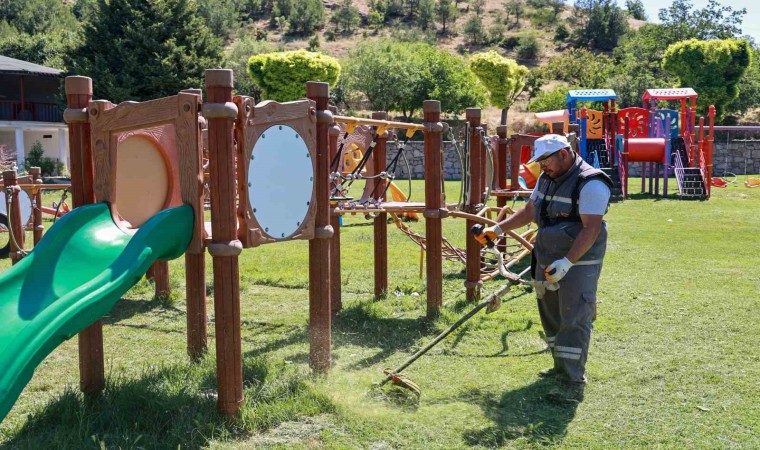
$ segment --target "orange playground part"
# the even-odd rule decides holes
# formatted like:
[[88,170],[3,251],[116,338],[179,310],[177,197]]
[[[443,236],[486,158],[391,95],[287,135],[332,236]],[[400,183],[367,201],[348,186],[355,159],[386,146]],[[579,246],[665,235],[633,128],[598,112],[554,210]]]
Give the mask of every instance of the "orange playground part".
[[628,162],[666,162],[666,143],[665,138],[635,138],[631,139],[628,139],[628,145],[627,152]]

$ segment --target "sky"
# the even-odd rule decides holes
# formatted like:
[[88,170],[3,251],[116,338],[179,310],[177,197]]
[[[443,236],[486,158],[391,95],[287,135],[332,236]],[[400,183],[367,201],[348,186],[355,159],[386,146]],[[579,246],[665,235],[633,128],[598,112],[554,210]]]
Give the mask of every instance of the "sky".
[[[743,34],[750,35],[760,44],[760,1],[756,0],[717,0],[722,5],[732,7],[734,10],[746,8],[747,12],[743,19],[742,28]],[[644,4],[649,20],[653,22],[659,22],[658,15],[660,9],[668,7],[672,4],[672,0],[641,0]],[[697,10],[703,8],[707,5],[707,0],[691,0]],[[617,3],[623,6],[626,1],[622,0]]]

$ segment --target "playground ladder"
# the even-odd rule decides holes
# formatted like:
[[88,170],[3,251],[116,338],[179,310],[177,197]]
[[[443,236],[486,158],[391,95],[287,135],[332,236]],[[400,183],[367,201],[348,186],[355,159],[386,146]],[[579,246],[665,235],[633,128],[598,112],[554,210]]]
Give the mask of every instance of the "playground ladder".
[[680,152],[674,152],[675,164],[675,173],[681,199],[697,199],[701,200],[706,198],[706,194],[703,176],[699,167],[684,167],[682,157]]

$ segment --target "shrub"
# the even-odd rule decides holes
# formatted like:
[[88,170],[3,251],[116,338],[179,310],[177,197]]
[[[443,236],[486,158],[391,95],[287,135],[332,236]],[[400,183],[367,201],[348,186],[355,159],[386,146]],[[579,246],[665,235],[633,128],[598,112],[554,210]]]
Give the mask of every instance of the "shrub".
[[566,100],[567,94],[570,89],[568,85],[560,85],[548,91],[541,91],[534,100],[529,103],[527,109],[533,112],[552,111],[566,108]]
[[265,98],[280,101],[290,101],[305,97],[306,81],[324,81],[334,86],[339,77],[341,68],[336,58],[319,53],[315,53],[304,50],[280,52],[262,54],[251,57],[248,62],[248,73],[254,81],[261,89]]
[[63,170],[63,164],[56,159],[44,156],[44,150],[42,144],[37,140],[32,146],[24,162],[24,168],[28,173],[32,167],[40,167],[42,176],[50,176],[60,174]]
[[564,42],[570,35],[570,34],[567,28],[564,24],[559,24],[561,25],[558,25],[555,31],[553,39],[558,42]]
[[520,37],[519,42],[515,50],[516,50],[518,58],[525,60],[534,60],[539,57],[540,51],[540,47],[537,38],[533,35],[527,35]]

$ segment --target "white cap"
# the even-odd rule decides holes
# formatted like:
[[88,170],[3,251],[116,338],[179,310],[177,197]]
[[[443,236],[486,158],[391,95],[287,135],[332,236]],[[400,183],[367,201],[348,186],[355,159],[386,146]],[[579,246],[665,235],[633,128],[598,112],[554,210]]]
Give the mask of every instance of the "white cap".
[[543,157],[547,157],[564,148],[571,148],[569,141],[564,136],[555,134],[547,134],[537,139],[534,144],[534,155],[527,163],[532,163]]

